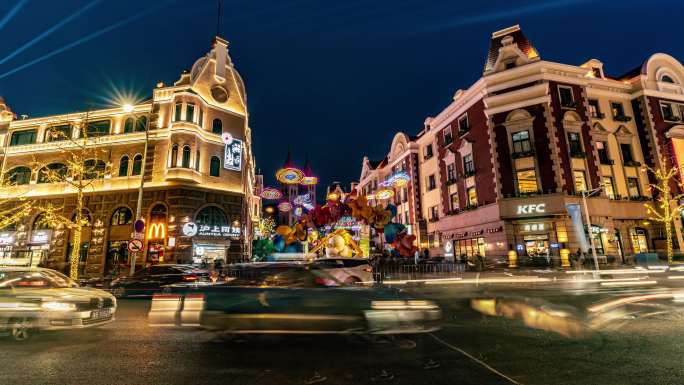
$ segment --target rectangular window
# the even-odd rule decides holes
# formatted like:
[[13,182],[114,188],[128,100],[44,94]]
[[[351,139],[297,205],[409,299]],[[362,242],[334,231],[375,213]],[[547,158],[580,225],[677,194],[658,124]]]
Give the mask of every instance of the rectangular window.
[[427,160],[433,157],[434,154],[433,153],[432,143],[431,143],[427,145],[424,150],[425,154],[424,153],[426,161]]
[[474,175],[475,171],[474,166],[472,154],[468,154],[463,157],[463,160],[464,174],[466,178],[470,176]]
[[452,211],[454,211],[458,210],[459,206],[459,202],[458,193],[452,193],[450,196],[450,207]]
[[50,142],[66,140],[71,138],[71,125],[57,125],[59,126],[54,126],[47,129],[45,135],[45,142]]
[[521,170],[517,171],[516,175],[518,183],[518,189],[519,193],[534,193],[538,192],[538,187],[535,169],[529,169],[527,170]]
[[470,206],[477,206],[478,203],[476,190],[474,186],[472,187],[471,187],[466,190],[467,194],[468,204]]
[[186,121],[189,122],[194,122],[194,112],[195,108],[194,104],[190,103],[188,103],[186,109]]
[[641,196],[639,185],[639,182],[637,178],[627,178],[627,183],[628,191],[630,198],[637,198]]
[[456,174],[455,167],[455,163],[451,163],[447,165],[447,182],[452,182],[456,180]]
[[676,116],[675,112],[671,103],[667,103],[661,102],[661,109],[663,117],[664,120],[671,121],[678,121],[680,117]]
[[431,206],[429,210],[429,219],[433,221],[437,220],[439,218],[437,206]]
[[36,142],[36,138],[37,130],[33,129],[35,130],[30,130],[16,131],[12,133],[10,141],[10,146],[24,145],[33,144]]
[[470,130],[467,114],[466,114],[461,117],[460,117],[458,121],[459,129],[459,135],[462,135],[466,133]]
[[613,162],[610,158],[608,152],[608,146],[607,142],[603,141],[599,141],[595,143],[597,144],[596,145],[599,157],[600,163],[606,165],[611,165],[614,163]]
[[575,104],[573,95],[573,91],[571,87],[564,86],[560,86],[558,87],[561,105],[563,107],[569,108],[570,107],[575,107]]
[[620,146],[621,151],[624,165],[633,165],[635,162],[633,156],[632,150],[632,146],[629,144],[625,143],[621,143]]
[[405,202],[409,201],[408,200],[408,190],[405,186],[402,190],[403,200]]
[[436,179],[434,174],[428,176],[427,190],[430,191],[434,190],[436,187]]
[[587,186],[585,172],[582,170],[574,170],[573,173],[574,180],[575,186],[575,192],[578,192],[587,191]]
[[109,120],[102,120],[98,121],[90,122],[87,125],[87,137],[96,137],[109,135],[110,131],[111,121]]
[[203,127],[203,110],[200,106],[199,110],[198,125],[201,127]]
[[623,104],[620,102],[611,102],[611,107],[613,118],[623,117],[625,116]]
[[602,182],[603,187],[606,194],[609,198],[610,199],[615,199],[616,195],[615,195],[613,179],[612,177],[603,177]]
[[594,77],[597,78],[601,78],[603,77],[601,71],[601,69],[597,67],[592,67],[592,72]]
[[595,99],[590,99],[589,102],[589,109],[591,116],[591,117],[600,119],[603,118],[603,114],[601,112],[600,108],[599,101]]
[[175,106],[175,110],[174,121],[181,121],[182,103],[176,103]]
[[451,127],[450,125],[443,130],[444,138],[443,136],[444,141],[444,145],[450,145],[453,141],[453,139]]
[[523,130],[512,134],[512,138],[513,156],[517,158],[519,157],[528,156],[532,154],[532,148],[530,140],[529,131]]
[[583,150],[583,146],[582,146],[580,133],[570,132],[568,135],[568,145],[569,143],[570,156],[576,158],[584,158],[585,154]]

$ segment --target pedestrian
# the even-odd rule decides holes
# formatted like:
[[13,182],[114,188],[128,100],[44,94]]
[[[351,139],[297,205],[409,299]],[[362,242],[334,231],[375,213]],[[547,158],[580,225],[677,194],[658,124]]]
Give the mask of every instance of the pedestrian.
[[476,252],[475,257],[475,261],[477,270],[479,271],[483,271],[485,268],[485,262],[483,256],[478,252]]

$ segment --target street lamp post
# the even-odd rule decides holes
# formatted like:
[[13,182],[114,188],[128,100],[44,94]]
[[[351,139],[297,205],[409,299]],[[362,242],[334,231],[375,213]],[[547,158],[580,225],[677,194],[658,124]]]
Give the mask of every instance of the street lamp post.
[[598,186],[600,187],[590,190],[581,192],[582,198],[582,202],[587,224],[587,229],[589,236],[591,249],[596,271],[600,270],[599,269],[599,265],[594,242],[592,234],[592,227],[589,215],[588,208],[586,200],[586,197],[591,195],[603,189],[603,186]]
[[[147,154],[147,150],[149,138],[149,134],[148,130],[149,124],[147,120],[144,128],[145,136],[145,142],[141,166],[141,172],[140,174],[141,178],[138,193],[136,209],[136,221],[142,219],[142,212],[144,181],[145,165]],[[137,117],[134,112],[134,107],[130,104],[126,104],[122,107],[124,111],[130,114],[133,120],[133,131],[137,126]],[[130,271],[130,275],[134,275],[137,256],[138,252],[132,252],[132,255]]]

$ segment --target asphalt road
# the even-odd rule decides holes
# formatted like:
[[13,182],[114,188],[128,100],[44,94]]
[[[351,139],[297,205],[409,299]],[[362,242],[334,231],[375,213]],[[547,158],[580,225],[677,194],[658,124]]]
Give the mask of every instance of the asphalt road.
[[[680,358],[684,348],[684,313],[671,301],[642,303],[610,313],[591,324],[585,316],[588,307],[611,300],[659,292],[664,288],[592,290],[554,285],[524,285],[462,286],[437,285],[407,289],[418,296],[432,298],[441,304],[446,314],[442,330],[421,338],[375,341],[337,336],[284,337],[280,336],[228,338],[202,331],[152,328],[145,322],[149,300],[120,300],[116,322],[100,328],[44,334],[22,344],[0,339],[0,384],[83,384],[298,384],[313,383],[318,372],[323,384],[372,384],[388,378],[381,375],[383,370],[394,377],[386,383],[402,384],[682,384],[684,376]],[[487,308],[476,310],[473,300],[498,301],[502,314],[485,314]],[[426,370],[424,363],[432,360],[440,366]]]

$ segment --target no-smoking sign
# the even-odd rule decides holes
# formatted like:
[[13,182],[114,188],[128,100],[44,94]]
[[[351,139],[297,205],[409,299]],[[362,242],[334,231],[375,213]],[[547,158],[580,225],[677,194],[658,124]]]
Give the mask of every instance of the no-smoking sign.
[[143,244],[142,240],[137,239],[133,239],[128,241],[128,250],[131,252],[139,252],[143,249]]

